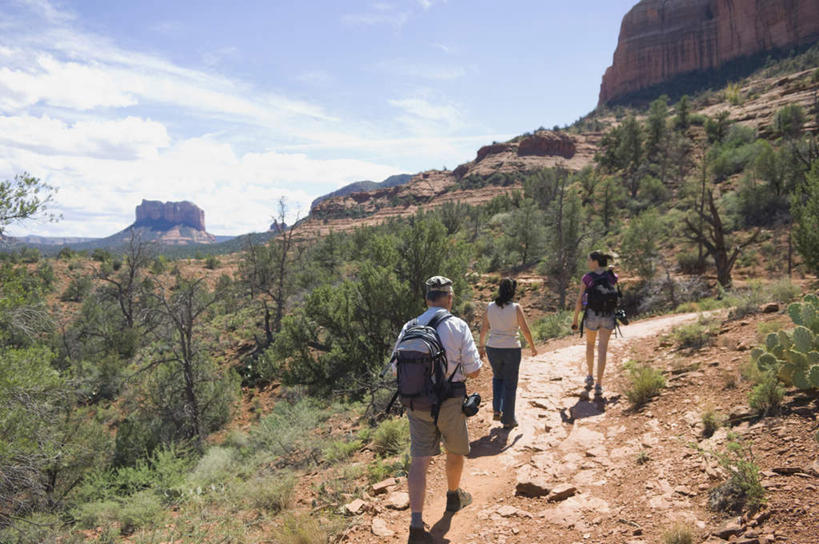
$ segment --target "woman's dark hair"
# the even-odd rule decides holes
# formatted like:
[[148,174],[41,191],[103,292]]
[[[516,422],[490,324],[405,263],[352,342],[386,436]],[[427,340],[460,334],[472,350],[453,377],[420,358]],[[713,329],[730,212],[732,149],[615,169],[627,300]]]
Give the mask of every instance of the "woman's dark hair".
[[500,284],[498,295],[495,299],[496,306],[502,307],[511,302],[515,295],[516,288],[517,284],[516,280],[509,278],[503,278]]
[[608,266],[608,261],[613,259],[613,256],[605,253],[601,251],[594,251],[589,254],[589,259],[597,262],[601,268]]

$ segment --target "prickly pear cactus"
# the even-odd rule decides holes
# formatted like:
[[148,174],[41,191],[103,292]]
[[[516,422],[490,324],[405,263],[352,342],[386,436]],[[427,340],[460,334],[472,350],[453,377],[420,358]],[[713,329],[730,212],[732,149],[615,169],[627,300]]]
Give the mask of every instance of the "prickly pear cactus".
[[809,295],[800,303],[791,304],[788,309],[788,314],[796,326],[791,332],[781,331],[769,334],[766,338],[764,347],[755,348],[751,353],[751,359],[762,372],[776,372],[780,380],[801,389],[819,388],[819,296]]

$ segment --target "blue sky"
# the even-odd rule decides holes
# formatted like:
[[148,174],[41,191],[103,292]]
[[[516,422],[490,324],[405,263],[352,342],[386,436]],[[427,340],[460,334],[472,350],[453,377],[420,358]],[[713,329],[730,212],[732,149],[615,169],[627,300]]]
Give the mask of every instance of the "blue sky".
[[64,217],[59,223],[33,222],[9,229],[10,234],[107,236],[133,221],[133,210],[142,198],[194,201],[205,210],[209,232],[235,234],[266,228],[280,196],[305,214],[312,198],[352,181],[454,166],[473,158],[479,146],[543,126],[568,124],[595,107],[602,72],[611,63],[621,19],[636,0],[539,1],[437,0],[336,1],[0,0],[0,178],[7,179],[24,169],[58,187],[56,211]]

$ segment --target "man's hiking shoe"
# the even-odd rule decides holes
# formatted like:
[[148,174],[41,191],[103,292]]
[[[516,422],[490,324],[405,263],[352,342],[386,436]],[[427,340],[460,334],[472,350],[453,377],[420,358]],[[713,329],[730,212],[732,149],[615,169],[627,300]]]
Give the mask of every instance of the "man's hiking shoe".
[[503,429],[508,430],[510,430],[515,428],[518,426],[518,422],[516,420],[515,422],[509,423],[507,423],[503,425]]
[[603,389],[601,385],[597,384],[594,388],[595,394],[595,398],[598,399],[602,399],[603,397]]
[[593,376],[589,375],[588,375],[585,380],[585,390],[590,391],[594,385],[594,380]]
[[472,496],[460,488],[453,492],[447,491],[447,502],[446,511],[452,513],[458,512],[472,503]]
[[500,421],[501,419],[501,412],[497,411],[496,410],[493,414],[493,420],[496,421]]
[[430,532],[426,531],[425,527],[410,527],[408,540],[408,544],[433,544],[434,540]]

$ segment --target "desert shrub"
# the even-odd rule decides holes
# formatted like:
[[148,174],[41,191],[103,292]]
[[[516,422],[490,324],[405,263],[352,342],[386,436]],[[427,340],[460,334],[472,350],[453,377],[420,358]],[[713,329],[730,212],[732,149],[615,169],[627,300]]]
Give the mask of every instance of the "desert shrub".
[[156,525],[162,513],[162,506],[159,497],[152,491],[147,490],[134,494],[122,503],[118,516],[118,520],[120,524],[120,530],[122,534],[127,535],[131,534],[141,527],[152,526]]
[[649,454],[647,451],[643,450],[638,455],[636,459],[636,463],[639,465],[644,465],[648,463],[651,459]]
[[41,258],[41,254],[39,250],[35,248],[27,247],[21,249],[19,255],[20,262],[27,264],[31,264],[39,262]]
[[250,437],[251,446],[258,450],[262,450],[276,456],[285,456],[298,451],[305,452],[313,450],[319,442],[315,432],[316,427],[330,415],[316,400],[305,398],[293,403],[285,401],[280,401],[268,416],[264,417],[251,432]]
[[111,524],[119,518],[121,508],[121,504],[117,501],[113,500],[100,500],[82,504],[72,513],[78,527],[82,529],[92,529]]
[[694,531],[686,524],[678,522],[665,531],[662,538],[663,544],[693,544],[696,536]]
[[646,204],[659,203],[664,202],[668,199],[669,193],[669,189],[665,186],[661,180],[652,176],[646,176],[640,181],[638,193],[638,198]]
[[272,513],[277,513],[285,511],[289,508],[296,483],[296,477],[292,472],[286,471],[276,473],[267,477],[257,477],[249,479],[241,488],[241,496],[245,497],[253,508]]
[[409,456],[404,454],[399,460],[394,460],[377,459],[367,465],[367,473],[369,481],[374,483],[382,481],[389,477],[406,475],[409,468]]
[[704,260],[701,260],[696,252],[681,252],[677,257],[677,263],[681,273],[691,275],[698,275],[703,273],[704,269]]
[[749,392],[748,399],[750,407],[761,415],[765,415],[778,410],[782,402],[785,391],[774,372],[766,372],[761,377],[761,381]]
[[230,478],[235,471],[236,465],[236,457],[235,450],[229,448],[216,446],[217,447],[211,447],[199,461],[194,469],[188,477],[187,484],[195,488],[199,487],[204,488],[213,486],[221,483]]
[[686,349],[692,351],[696,351],[711,344],[717,331],[717,327],[714,321],[701,316],[696,322],[691,323],[678,326],[671,335],[679,349]]
[[807,118],[805,111],[799,104],[788,104],[779,109],[774,116],[774,129],[778,135],[789,139],[793,139],[800,136]]
[[218,268],[221,264],[219,259],[214,255],[209,255],[205,260],[205,268],[210,270],[214,270]]
[[572,334],[571,325],[572,313],[569,311],[561,310],[542,317],[533,323],[531,327],[533,338],[536,342],[542,342],[550,339],[563,337]]
[[373,434],[373,442],[372,447],[375,452],[383,456],[392,455],[396,455],[404,451],[407,447],[409,443],[409,422],[404,418],[386,420],[380,423]]
[[77,276],[72,279],[69,284],[60,296],[60,300],[64,302],[81,302],[91,291],[93,284],[91,278],[87,276]]
[[106,501],[128,496],[141,490],[153,489],[160,493],[165,493],[180,486],[188,476],[192,461],[184,452],[173,447],[158,448],[147,458],[140,458],[135,465],[122,467],[112,470],[98,470],[88,474],[76,491],[77,502]]
[[0,528],[0,541],[4,544],[56,544],[58,541],[59,529],[64,525],[57,514],[43,513],[33,513],[35,514],[14,521],[11,525]]
[[102,262],[110,261],[112,258],[111,252],[101,248],[97,248],[92,251],[91,257],[93,261]]
[[765,490],[760,482],[759,469],[755,462],[750,447],[732,437],[727,444],[725,452],[708,452],[716,457],[719,463],[729,474],[729,480],[711,490],[708,503],[709,508],[714,511],[740,513],[746,508],[755,512],[765,501]]
[[150,268],[151,273],[158,275],[163,273],[167,270],[168,262],[167,258],[163,254],[155,258],[152,262]]
[[707,407],[701,416],[701,420],[703,427],[703,435],[706,437],[711,437],[716,431],[718,429],[724,425],[725,421],[725,417],[712,407]]
[[287,516],[279,527],[274,530],[273,541],[279,544],[327,544],[335,534],[343,527],[339,521],[334,520],[320,519],[315,516],[301,514]]
[[336,463],[346,459],[353,455],[356,451],[360,450],[363,445],[362,441],[358,439],[352,440],[336,440],[331,442],[323,448],[322,455],[324,460],[330,463]]
[[235,428],[228,431],[225,437],[224,444],[227,447],[233,448],[239,451],[247,449],[250,444],[249,435],[243,431]]
[[57,255],[57,259],[68,261],[74,257],[75,253],[70,247],[64,247],[60,249]]
[[797,285],[792,283],[789,278],[783,278],[772,283],[767,287],[771,300],[772,300],[782,303],[787,303],[791,302],[799,297],[801,293],[801,288]]
[[50,290],[54,283],[56,279],[53,267],[47,262],[43,260],[37,267],[36,274],[40,281],[44,289]]
[[733,82],[728,84],[724,90],[724,95],[726,100],[732,105],[739,105],[743,102],[743,98],[741,90],[741,84]]
[[658,395],[665,386],[665,379],[661,371],[644,364],[639,364],[632,360],[624,364],[629,382],[629,386],[625,393],[627,398],[635,409],[641,407]]
[[757,181],[750,177],[745,177],[742,181],[736,194],[734,216],[739,224],[746,227],[769,226],[788,220],[790,204],[788,196],[784,194],[779,194],[771,184]]

